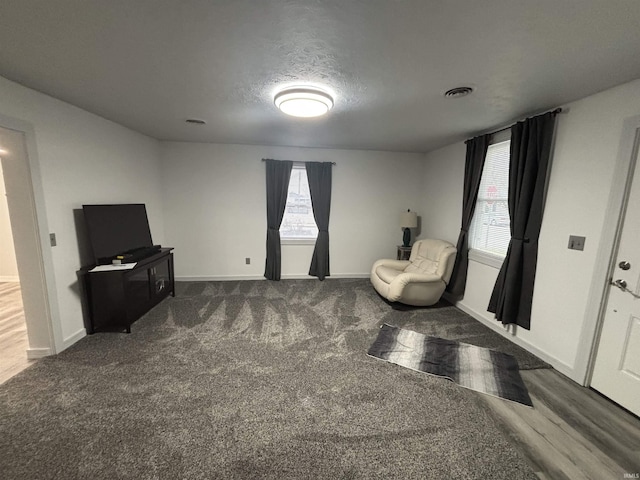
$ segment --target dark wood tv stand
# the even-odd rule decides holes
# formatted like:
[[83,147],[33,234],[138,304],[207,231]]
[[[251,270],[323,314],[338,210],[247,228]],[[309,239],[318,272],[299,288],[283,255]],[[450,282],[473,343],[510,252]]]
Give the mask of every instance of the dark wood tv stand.
[[133,269],[99,272],[86,272],[86,287],[89,312],[88,333],[92,334],[98,331],[124,331],[131,333],[131,325],[143,315],[169,295],[175,296],[175,286],[172,248],[161,248],[159,252],[140,260]]

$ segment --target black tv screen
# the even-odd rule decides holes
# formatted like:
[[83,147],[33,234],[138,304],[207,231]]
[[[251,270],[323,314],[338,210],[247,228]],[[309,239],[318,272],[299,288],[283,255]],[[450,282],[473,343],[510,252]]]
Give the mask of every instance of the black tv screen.
[[147,248],[153,246],[145,204],[113,204],[111,205],[83,205],[84,217],[96,264],[110,263],[115,256],[141,248]]

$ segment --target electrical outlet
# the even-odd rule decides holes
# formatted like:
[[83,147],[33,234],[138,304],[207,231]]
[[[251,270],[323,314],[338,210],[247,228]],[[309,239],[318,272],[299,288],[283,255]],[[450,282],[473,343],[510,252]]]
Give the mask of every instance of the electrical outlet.
[[582,251],[584,250],[585,240],[586,242],[586,237],[580,236],[576,236],[572,235],[569,237],[569,241],[568,248],[570,249]]
[[56,234],[54,233],[50,233],[50,244],[53,248],[54,247],[57,245]]
[[252,260],[248,257],[246,257],[245,260],[246,265],[249,265],[251,261]]

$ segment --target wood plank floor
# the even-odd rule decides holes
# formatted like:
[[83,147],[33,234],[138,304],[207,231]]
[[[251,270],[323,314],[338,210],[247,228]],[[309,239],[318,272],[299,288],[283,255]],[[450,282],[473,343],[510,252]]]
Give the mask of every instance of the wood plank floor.
[[8,283],[0,283],[0,385],[4,382],[32,364],[34,360],[27,360],[28,341],[19,282],[10,282]]
[[561,374],[551,369],[521,371],[534,404],[533,408],[483,395],[483,400],[488,406],[492,415],[505,433],[528,460],[540,479],[566,480],[583,479],[601,480],[606,479],[640,478],[640,419],[615,404],[591,389],[582,387]]

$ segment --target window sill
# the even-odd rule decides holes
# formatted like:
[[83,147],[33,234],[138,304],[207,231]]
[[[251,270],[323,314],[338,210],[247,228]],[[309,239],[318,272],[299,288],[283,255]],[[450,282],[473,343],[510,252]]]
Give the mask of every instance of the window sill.
[[281,245],[315,245],[316,241],[316,239],[315,238],[309,239],[303,239],[297,238],[299,239],[289,238],[281,238]]
[[504,261],[504,257],[489,253],[477,250],[470,249],[468,259],[497,269],[501,268]]

